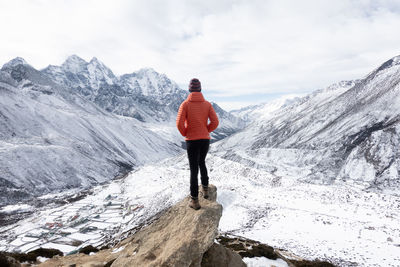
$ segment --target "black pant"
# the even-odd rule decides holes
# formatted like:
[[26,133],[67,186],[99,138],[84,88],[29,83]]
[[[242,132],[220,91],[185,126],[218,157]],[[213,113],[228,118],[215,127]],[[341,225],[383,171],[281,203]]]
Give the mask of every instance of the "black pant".
[[199,140],[190,140],[186,141],[187,147],[187,152],[189,161],[190,169],[190,191],[193,198],[198,198],[198,172],[200,167],[201,178],[201,182],[203,186],[208,186],[209,178],[207,173],[207,169],[205,163],[205,159],[209,149],[210,139],[201,139]]

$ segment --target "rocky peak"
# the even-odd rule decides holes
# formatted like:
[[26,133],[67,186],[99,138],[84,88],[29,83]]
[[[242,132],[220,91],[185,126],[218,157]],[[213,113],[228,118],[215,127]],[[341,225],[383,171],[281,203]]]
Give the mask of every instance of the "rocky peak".
[[81,92],[85,96],[95,94],[100,87],[104,85],[106,86],[113,85],[116,79],[115,76],[111,70],[95,57],[88,62],[76,55],[70,55],[61,66],[50,65],[41,71],[57,83],[72,88],[80,90],[85,87],[85,92]]
[[21,57],[17,57],[13,59],[3,65],[2,70],[15,67],[15,66],[22,65],[28,65],[28,63]]
[[69,71],[73,73],[77,73],[85,69],[85,68],[88,63],[77,55],[70,55],[60,67],[66,71]]
[[120,82],[126,86],[131,87],[135,87],[139,86],[141,94],[148,96],[164,96],[168,94],[175,93],[182,95],[186,92],[179,88],[177,84],[169,79],[165,74],[158,73],[158,72],[151,68],[143,68],[133,73],[122,75],[120,78]]
[[396,56],[383,63],[377,70],[377,72],[390,68],[397,65],[400,65],[400,55],[399,55],[397,56]]
[[364,81],[369,81],[375,78],[375,77],[385,73],[390,72],[390,71],[393,67],[397,67],[394,71],[398,70],[399,69],[398,67],[400,64],[400,55],[399,55],[390,59],[385,62],[380,66],[367,75]]
[[[7,76],[13,78],[14,82],[7,82],[8,84],[12,84],[16,85],[15,82],[20,83],[23,80],[28,80],[35,83],[46,86],[50,85],[54,85],[50,80],[45,77],[38,71],[30,65],[21,57],[18,57],[14,59],[3,65],[1,71],[5,72],[1,75],[1,76],[7,80],[8,80]],[[4,73],[9,73],[6,76]]]
[[67,58],[65,62],[60,66],[64,71],[71,72],[77,74],[88,73],[91,78],[95,79],[106,79],[110,84],[109,80],[115,78],[113,72],[102,62],[95,57],[94,57],[88,62],[76,55],[72,55]]
[[331,91],[344,88],[344,89],[348,89],[355,85],[355,83],[359,81],[360,80],[345,80],[332,84],[325,89],[320,91],[324,92]]
[[88,65],[88,69],[89,67],[90,66],[94,66],[92,67],[101,70],[105,73],[106,73],[111,76],[114,76],[113,72],[102,62],[95,57],[93,57],[90,61]]
[[89,76],[93,81],[95,83],[98,81],[104,81],[108,84],[112,84],[114,83],[114,79],[116,78],[112,71],[106,65],[100,61],[95,57],[93,57],[86,67],[88,72],[89,72]]
[[137,71],[138,74],[141,75],[158,75],[160,74],[153,69],[154,68],[147,67],[146,68],[142,68]]
[[[217,236],[219,221],[222,215],[222,206],[216,202],[216,187],[210,184],[210,198],[207,200],[200,197],[201,210],[196,211],[188,207],[189,198],[187,197],[166,211],[161,217],[151,224],[137,232],[132,236],[122,241],[113,248],[101,250],[97,253],[93,255],[76,254],[64,257],[56,257],[43,263],[39,266],[112,266],[116,267],[121,266],[218,266],[246,266],[238,254],[213,242]],[[215,250],[219,253],[224,252],[226,261],[221,265],[221,257],[211,257],[215,254]],[[219,260],[218,263],[213,264],[212,260]]]

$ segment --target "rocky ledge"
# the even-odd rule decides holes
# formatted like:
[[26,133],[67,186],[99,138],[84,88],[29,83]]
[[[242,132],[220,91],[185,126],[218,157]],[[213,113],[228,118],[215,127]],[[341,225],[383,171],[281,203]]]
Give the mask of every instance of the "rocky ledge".
[[184,199],[169,209],[157,220],[128,238],[122,241],[114,247],[109,249],[104,249],[90,255],[80,253],[63,257],[56,256],[39,265],[44,267],[67,266],[110,266],[114,267],[123,266],[188,266],[192,267],[197,266],[246,266],[239,255],[231,250],[221,245],[214,242],[218,234],[218,227],[219,221],[222,215],[222,206],[216,202],[216,198],[217,194],[215,186],[210,186],[210,195],[209,199],[200,198],[201,209],[196,211],[188,207],[189,198]]

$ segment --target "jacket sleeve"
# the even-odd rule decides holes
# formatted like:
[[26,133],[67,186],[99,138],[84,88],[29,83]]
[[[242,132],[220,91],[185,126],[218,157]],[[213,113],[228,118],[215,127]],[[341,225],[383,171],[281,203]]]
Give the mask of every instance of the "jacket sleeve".
[[209,114],[208,114],[210,121],[211,122],[207,125],[208,131],[208,132],[212,132],[213,131],[218,127],[219,123],[218,117],[216,113],[211,104],[210,105]]
[[186,136],[187,129],[186,126],[186,112],[187,114],[186,108],[186,104],[187,103],[183,102],[180,107],[178,113],[176,121],[176,125],[178,129],[182,136]]

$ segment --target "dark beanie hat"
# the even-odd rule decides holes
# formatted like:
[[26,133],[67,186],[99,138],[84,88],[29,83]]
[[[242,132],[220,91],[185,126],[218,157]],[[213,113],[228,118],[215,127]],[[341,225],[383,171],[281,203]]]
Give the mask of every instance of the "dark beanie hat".
[[200,81],[196,78],[192,78],[194,79],[191,79],[189,86],[189,91],[192,92],[200,92],[201,90],[201,85]]

